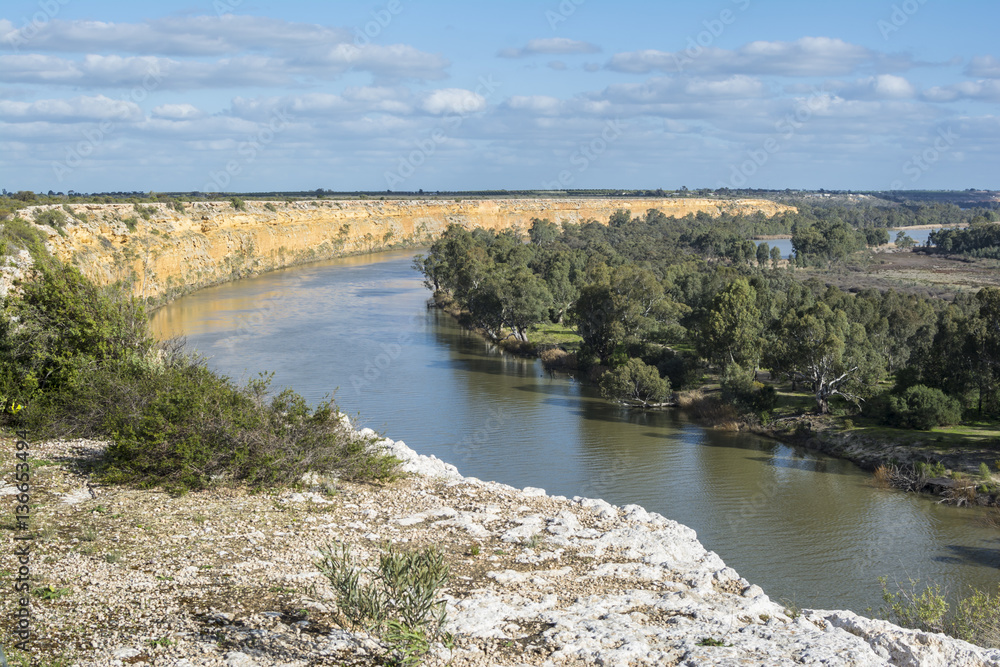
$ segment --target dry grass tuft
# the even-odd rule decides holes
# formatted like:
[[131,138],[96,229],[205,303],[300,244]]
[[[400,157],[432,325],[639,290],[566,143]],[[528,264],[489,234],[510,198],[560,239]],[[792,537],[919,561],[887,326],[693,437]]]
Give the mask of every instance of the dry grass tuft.
[[739,430],[738,413],[732,404],[724,403],[718,395],[709,395],[700,390],[690,390],[678,393],[677,401],[679,406],[692,417],[702,423],[724,430]]
[[569,353],[561,348],[550,348],[542,351],[540,357],[543,367],[549,370],[569,371],[577,369],[577,358],[575,354]]
[[891,466],[890,466],[884,464],[877,467],[873,474],[872,483],[874,487],[886,489],[893,488],[896,475]]

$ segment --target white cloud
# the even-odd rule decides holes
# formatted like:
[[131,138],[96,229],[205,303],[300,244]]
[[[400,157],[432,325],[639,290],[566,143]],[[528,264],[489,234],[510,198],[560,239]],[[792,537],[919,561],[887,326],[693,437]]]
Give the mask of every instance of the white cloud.
[[1000,60],[991,55],[973,57],[965,72],[967,76],[979,78],[1000,78]]
[[601,52],[601,48],[591,43],[564,38],[533,39],[522,49],[509,48],[501,50],[498,55],[504,58],[518,58],[533,55],[543,54],[554,55],[589,54]]
[[865,66],[903,68],[908,67],[908,58],[887,55],[839,39],[823,37],[805,37],[793,42],[757,41],[749,43],[734,51],[716,48],[671,52],[647,50],[615,54],[607,65],[610,70],[628,73],[648,73],[656,71],[677,73],[773,75],[788,76],[835,76],[849,74]]
[[698,78],[672,77],[656,77],[639,84],[617,84],[609,87],[597,95],[617,102],[630,104],[688,103],[711,99],[735,99],[758,98],[767,95],[767,87],[759,79],[741,75],[737,75],[721,80],[713,80]]
[[322,47],[331,43],[354,42],[349,30],[304,23],[295,23],[273,18],[229,15],[220,17],[210,16],[169,17],[138,23],[118,23],[80,20],[70,21],[55,19],[32,27],[29,40],[8,21],[0,22],[0,49],[14,47],[56,52],[153,54],[177,56],[218,56],[248,50],[296,50],[312,47]]
[[108,120],[121,121],[135,121],[143,119],[144,115],[138,105],[129,101],[111,99],[102,95],[96,96],[83,96],[70,99],[47,99],[30,102],[20,102],[0,100],[0,118],[14,122],[29,122],[44,121],[72,123],[77,122],[88,122]]
[[557,98],[549,96],[533,95],[535,96],[513,96],[507,100],[505,106],[510,109],[523,112],[542,115],[557,115],[564,107],[562,101]]
[[200,118],[206,114],[192,104],[182,103],[180,104],[166,104],[155,107],[152,111],[152,117],[157,118],[171,120],[192,120]]
[[306,59],[290,59],[254,54],[218,59],[213,61],[183,60],[157,56],[86,55],[79,61],[48,55],[0,55],[0,82],[13,83],[55,84],[98,87],[119,87],[146,86],[166,90],[252,86],[300,86],[305,79],[332,80],[352,71],[367,72],[381,80],[410,79],[426,80],[444,78],[448,61],[440,56],[421,52],[407,45],[371,45],[360,48],[350,44],[341,44]]
[[462,89],[440,89],[432,92],[425,98],[421,106],[427,112],[435,115],[452,114],[465,114],[483,111],[487,106],[485,98],[474,92]]
[[858,80],[850,84],[828,83],[826,88],[835,91],[843,97],[854,99],[889,100],[913,99],[916,95],[916,89],[913,84],[903,77],[887,74],[883,74]]
[[[52,20],[37,27],[37,33],[23,44],[17,43],[20,34],[9,21],[0,23],[0,50],[16,47],[17,54],[0,56],[0,82],[53,83],[83,86],[129,86],[154,66],[164,73],[164,89],[246,86],[297,86],[306,81],[335,79],[349,72],[366,72],[383,81],[406,79],[433,80],[443,79],[450,62],[441,55],[428,53],[404,44],[356,46],[350,33],[345,29],[248,16],[198,17],[170,17],[139,24]],[[79,53],[79,58],[42,55],[38,52]]]
[[968,81],[946,86],[933,87],[925,91],[923,97],[929,102],[951,102],[965,99],[969,100],[991,102],[1000,102],[1000,80],[995,80]]

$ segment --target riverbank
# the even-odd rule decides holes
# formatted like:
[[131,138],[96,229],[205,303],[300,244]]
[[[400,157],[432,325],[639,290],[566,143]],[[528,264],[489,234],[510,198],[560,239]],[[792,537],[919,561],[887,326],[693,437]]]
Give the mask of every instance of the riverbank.
[[[452,575],[446,591],[449,631],[455,634],[454,650],[439,649],[434,664],[483,665],[635,664],[743,665],[825,664],[848,665],[1000,665],[1000,650],[988,651],[941,635],[907,630],[845,611],[787,610],[701,545],[692,530],[637,506],[615,507],[597,499],[549,497],[540,489],[519,489],[461,476],[454,467],[388,440],[382,442],[414,475],[381,488],[313,477],[300,490],[251,495],[239,490],[218,490],[173,497],[159,491],[91,486],[86,475],[87,462],[100,454],[105,444],[91,441],[32,443],[33,544],[31,566],[34,578],[32,655],[39,661],[58,659],[78,665],[305,665],[378,663],[384,653],[372,636],[342,628],[328,584],[316,569],[317,549],[336,539],[354,544],[356,554],[369,563],[389,544],[410,548],[432,544],[442,551]],[[1,595],[5,609],[16,604],[9,585]],[[4,438],[0,450],[12,459],[14,443]],[[5,541],[12,550],[13,525],[7,524]]]
[[[831,415],[814,415],[804,411],[785,415],[780,419],[763,426],[754,416],[740,417],[734,409],[719,410],[714,407],[720,404],[715,391],[695,391],[703,398],[707,396],[713,407],[704,415],[705,401],[673,400],[656,408],[679,407],[694,420],[706,426],[748,431],[786,444],[806,448],[849,461],[873,473],[880,468],[895,471],[885,482],[903,491],[924,492],[955,504],[973,506],[1000,506],[1000,481],[996,475],[987,481],[980,476],[980,467],[983,463],[993,472],[1000,470],[1000,450],[989,444],[990,431],[978,438],[963,433],[945,434],[940,428],[936,432],[906,431],[879,426],[858,426]],[[578,374],[576,356],[554,343],[521,342],[512,340],[493,342],[507,353],[528,358],[540,358],[547,370]],[[462,323],[464,314],[447,294],[436,292],[429,303]],[[939,464],[945,467],[941,476],[930,478],[917,472],[917,465]],[[473,332],[488,339],[485,332],[472,328]],[[803,392],[802,397],[808,402],[809,396]]]
[[[944,501],[959,505],[1000,507],[1000,490],[997,479],[1000,466],[1000,450],[989,440],[990,432],[975,438],[966,434],[958,434],[948,439],[943,431],[905,431],[876,426],[843,426],[838,418],[804,415],[798,418],[750,428],[752,432],[789,444],[803,447],[849,461],[866,470],[877,472],[882,483],[906,491],[919,492],[940,497]],[[930,476],[918,473],[917,468],[924,465],[939,466],[940,475]],[[984,463],[991,474],[990,480],[983,479],[979,471]]]

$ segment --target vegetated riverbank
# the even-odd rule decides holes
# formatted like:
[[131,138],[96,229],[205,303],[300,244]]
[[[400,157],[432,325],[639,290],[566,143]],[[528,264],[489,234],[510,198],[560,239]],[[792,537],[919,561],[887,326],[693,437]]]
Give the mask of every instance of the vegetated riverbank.
[[804,447],[853,462],[860,467],[873,472],[878,483],[903,490],[940,496],[944,502],[969,506],[1000,506],[1000,485],[996,482],[1000,468],[1000,430],[980,429],[972,434],[968,428],[936,429],[932,431],[908,431],[877,426],[846,424],[841,418],[804,415],[765,426],[751,426],[753,432],[790,444]]
[[[758,665],[1000,665],[1000,650],[986,650],[940,634],[909,630],[844,611],[795,610],[776,603],[700,544],[692,530],[637,506],[616,507],[597,499],[559,497],[462,476],[450,465],[415,453],[400,442],[381,441],[387,452],[404,460],[409,477],[376,488],[315,474],[304,477],[298,489],[256,493],[230,487],[171,496],[159,490],[93,485],[86,474],[106,445],[97,441],[32,442],[32,633],[28,652],[11,651],[7,657],[22,664],[60,661],[87,666],[147,663],[215,666],[385,664],[391,657],[385,638],[352,628],[340,612],[333,588],[319,570],[320,549],[334,542],[353,544],[355,557],[369,566],[390,549],[436,548],[451,573],[442,594],[454,643],[450,650],[438,644],[429,663],[455,665],[666,664]],[[4,586],[0,598],[9,610],[17,603],[11,586]],[[0,453],[13,459],[14,441],[2,438]],[[6,545],[13,549],[14,525],[3,525]],[[3,486],[0,496],[16,494],[14,486]]]
[[[655,407],[631,405],[633,409],[679,408],[695,421],[707,427],[749,431],[786,444],[806,448],[849,461],[877,475],[876,483],[909,492],[920,492],[940,497],[945,502],[968,506],[1000,506],[1000,485],[997,473],[1000,469],[1000,429],[939,428],[932,431],[915,431],[863,424],[831,415],[818,415],[786,407],[775,412],[780,417],[763,425],[755,415],[740,416],[733,407],[724,403],[719,392],[710,387],[677,393],[668,401]],[[509,340],[493,341],[507,353],[529,358],[541,358],[547,370],[573,374],[580,381],[593,382],[593,375],[578,372],[575,354],[555,344]],[[469,325],[467,316],[447,294],[436,291],[428,305],[444,311],[468,329],[488,340],[487,333]],[[982,475],[983,464],[991,471],[988,479]],[[800,392],[802,400],[810,398],[806,392]]]

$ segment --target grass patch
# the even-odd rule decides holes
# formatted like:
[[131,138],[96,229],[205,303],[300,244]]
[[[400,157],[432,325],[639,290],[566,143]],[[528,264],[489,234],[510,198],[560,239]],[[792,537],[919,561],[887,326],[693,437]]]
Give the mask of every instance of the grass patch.
[[575,328],[561,324],[543,323],[530,327],[528,333],[528,340],[537,346],[560,346],[570,352],[578,350],[583,340],[576,332]]

